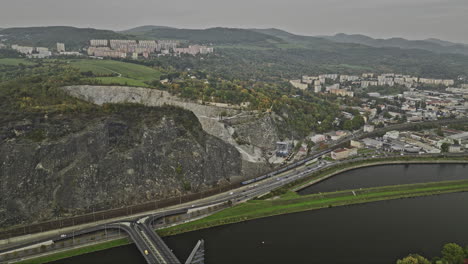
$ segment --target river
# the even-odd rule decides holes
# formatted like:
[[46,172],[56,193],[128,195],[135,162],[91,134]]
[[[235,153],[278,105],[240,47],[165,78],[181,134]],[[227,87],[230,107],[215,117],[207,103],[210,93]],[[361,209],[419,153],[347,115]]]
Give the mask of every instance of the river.
[[399,165],[384,165],[361,168],[344,172],[299,191],[299,194],[303,195],[322,192],[330,192],[350,189],[376,187],[383,186],[403,184],[422,183],[427,182],[446,181],[468,179],[468,164],[409,164]]
[[[181,260],[185,260],[198,239],[205,238],[206,264],[269,263],[358,263],[362,264],[395,263],[396,259],[414,252],[430,257],[439,255],[441,247],[447,242],[454,242],[464,246],[468,244],[468,231],[465,227],[468,220],[468,192],[435,196],[386,201],[317,210],[261,219],[182,234],[163,239]],[[144,263],[144,260],[134,245],[130,245],[54,262],[66,264],[87,263]],[[424,165],[401,165],[404,167],[380,166],[384,170],[374,171],[377,167],[356,170],[351,172],[367,171],[384,180],[381,174],[394,175],[388,172],[404,172],[419,180],[419,176],[411,174],[416,173],[422,177],[430,177],[426,174],[435,170],[439,178],[452,179],[452,174],[466,168],[462,165],[432,165],[432,169]],[[358,177],[363,173],[357,173]],[[425,178],[431,180],[435,178]]]

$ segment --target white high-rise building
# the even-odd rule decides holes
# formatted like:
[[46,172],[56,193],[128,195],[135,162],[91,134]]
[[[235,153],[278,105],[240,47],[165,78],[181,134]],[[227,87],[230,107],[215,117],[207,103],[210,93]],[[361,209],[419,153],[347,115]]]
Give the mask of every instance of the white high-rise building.
[[103,47],[108,46],[108,40],[104,39],[92,39],[94,40],[90,40],[90,46],[97,47]]
[[65,52],[65,44],[63,43],[57,43],[57,52]]

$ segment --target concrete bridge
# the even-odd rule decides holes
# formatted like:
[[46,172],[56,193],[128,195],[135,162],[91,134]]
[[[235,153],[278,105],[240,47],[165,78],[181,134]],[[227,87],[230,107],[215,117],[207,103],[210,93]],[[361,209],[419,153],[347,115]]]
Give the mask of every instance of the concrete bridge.
[[[135,221],[128,221],[112,223],[105,226],[106,229],[118,229],[127,233],[130,237],[149,264],[182,264],[179,260],[164,242],[160,236],[155,233],[152,224],[167,216],[187,213],[186,209],[166,213],[146,216]],[[185,264],[204,264],[204,249],[203,242],[201,239],[196,245]]]
[[[73,239],[76,237],[88,235],[98,232],[105,232],[106,236],[108,232],[113,230],[126,233],[134,243],[142,254],[148,264],[181,264],[181,262],[174,254],[164,242],[160,236],[154,231],[154,225],[169,216],[174,216],[188,213],[188,209],[179,209],[168,211],[128,220],[119,221],[84,229],[70,233],[65,233],[58,236],[39,240],[24,244],[11,247],[5,250],[0,251],[0,255],[30,247],[39,245],[42,243],[58,243],[62,241]],[[199,240],[185,264],[204,264],[204,245],[203,240]]]

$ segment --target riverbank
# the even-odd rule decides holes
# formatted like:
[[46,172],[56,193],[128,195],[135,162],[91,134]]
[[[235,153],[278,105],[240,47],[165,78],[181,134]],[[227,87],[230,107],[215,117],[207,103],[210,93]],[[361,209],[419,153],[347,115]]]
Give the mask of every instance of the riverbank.
[[[389,164],[424,163],[468,163],[468,157],[453,157],[449,158],[439,157],[421,157],[415,158],[398,157],[390,159],[376,159],[347,163],[332,167],[312,174],[306,178],[288,185],[277,190],[268,195],[269,199],[250,201],[222,211],[202,219],[157,231],[160,235],[167,236],[228,224],[278,215],[338,206],[414,197],[468,191],[468,181],[457,181],[391,186],[353,190],[316,194],[301,196],[291,190],[310,184],[314,181],[320,181],[345,171],[365,167]],[[76,249],[47,256],[52,258],[39,258],[19,263],[31,263],[38,264],[110,248],[126,244],[110,241],[91,246],[85,250]]]
[[388,158],[374,158],[362,160],[345,162],[339,165],[335,165],[331,167],[317,171],[309,175],[309,176],[283,186],[262,197],[262,199],[269,199],[269,198],[284,194],[289,191],[293,191],[295,192],[303,189],[311,185],[327,179],[344,172],[360,168],[384,165],[399,164],[468,164],[468,156],[442,156],[399,156]]
[[343,166],[335,166],[329,169],[324,170],[319,172],[315,177],[312,175],[305,180],[305,183],[294,183],[296,186],[289,189],[296,192],[306,188],[312,185],[347,171],[354,170],[362,168],[386,165],[411,164],[468,164],[468,157],[427,157],[413,158],[409,159],[406,157],[398,157],[390,159],[375,158],[363,161],[353,162],[348,163]]
[[387,200],[425,196],[468,191],[468,180],[457,181],[402,185],[342,191],[329,193],[316,194],[301,196],[294,192],[289,192],[279,197],[267,200],[253,200],[225,210],[218,213],[199,220],[168,228],[157,231],[162,236],[167,236],[228,224],[236,223],[255,219],[305,211],[326,208]]

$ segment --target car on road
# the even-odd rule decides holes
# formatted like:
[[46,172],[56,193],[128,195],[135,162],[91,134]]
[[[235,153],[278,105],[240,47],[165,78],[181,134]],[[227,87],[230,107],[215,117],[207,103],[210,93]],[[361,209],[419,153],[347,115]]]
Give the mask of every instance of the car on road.
[[60,238],[66,238],[68,236],[66,234],[62,234],[61,236],[60,234]]
[[146,255],[150,255],[149,254],[148,250],[144,250],[144,254]]

